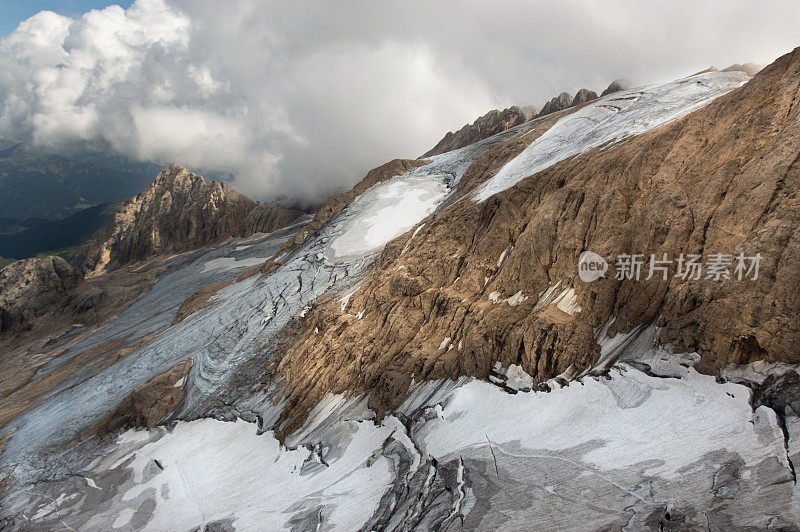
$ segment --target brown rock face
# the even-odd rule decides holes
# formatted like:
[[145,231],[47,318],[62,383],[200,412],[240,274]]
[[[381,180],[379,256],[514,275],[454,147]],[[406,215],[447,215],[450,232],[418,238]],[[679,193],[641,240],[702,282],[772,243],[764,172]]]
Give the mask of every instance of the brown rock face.
[[429,157],[443,153],[466,146],[487,138],[523,123],[536,114],[534,109],[523,109],[513,106],[501,111],[493,110],[476,120],[473,124],[463,126],[458,132],[448,132],[436,146],[424,154],[422,157]]
[[183,381],[193,365],[191,360],[186,360],[157,375],[131,392],[105,421],[99,425],[99,430],[106,432],[113,432],[121,429],[134,428],[152,428],[167,418],[169,414],[173,412],[185,395]]
[[605,90],[603,90],[600,96],[605,96],[612,93],[621,91],[626,89],[630,87],[630,83],[626,80],[621,78],[613,81],[609,85]]
[[562,92],[561,94],[553,98],[544,105],[538,116],[544,116],[550,114],[569,108],[573,103],[573,98],[568,92]]
[[101,291],[85,286],[82,273],[60,257],[49,256],[42,258],[34,258],[16,261],[0,271],[0,331],[18,331],[30,329],[37,318],[50,313],[69,313],[75,317],[95,307]]
[[597,94],[593,91],[584,88],[579,90],[572,101],[572,106],[576,106],[596,99],[598,98]]
[[169,251],[179,252],[195,248],[235,234],[257,204],[225,183],[215,182],[208,183],[201,177],[176,164],[170,164],[158,175],[154,183],[121,206],[112,220],[95,234],[83,261],[84,270],[96,272]]
[[[800,48],[766,68],[745,85],[681,119],[607,149],[596,149],[554,165],[479,204],[469,200],[457,201],[430,217],[409,244],[412,230],[387,245],[373,275],[351,296],[344,313],[335,297],[320,301],[306,318],[306,332],[284,355],[279,368],[286,378],[284,433],[298,427],[309,408],[326,393],[369,394],[371,407],[381,413],[400,404],[411,381],[467,375],[486,377],[495,362],[520,364],[537,382],[592,367],[600,355],[595,336],[606,324],[609,337],[656,321],[661,327],[660,342],[673,344],[675,351],[698,351],[702,357],[701,368],[710,372],[729,362],[744,363],[760,359],[800,364],[800,86]],[[762,256],[759,279],[737,281],[691,280],[657,275],[648,281],[618,280],[612,276],[587,284],[577,279],[577,258],[587,249],[609,258],[622,253],[663,254],[739,254]],[[576,310],[539,300],[550,289],[574,289]],[[497,148],[492,153],[503,159],[494,164],[482,160],[483,168],[498,168],[519,150]],[[485,180],[490,172],[477,172]]]
[[303,212],[298,210],[285,208],[274,202],[269,203],[260,204],[253,208],[242,223],[237,232],[237,236],[244,237],[252,235],[256,233],[269,233],[278,230],[291,224],[298,218],[303,215]]

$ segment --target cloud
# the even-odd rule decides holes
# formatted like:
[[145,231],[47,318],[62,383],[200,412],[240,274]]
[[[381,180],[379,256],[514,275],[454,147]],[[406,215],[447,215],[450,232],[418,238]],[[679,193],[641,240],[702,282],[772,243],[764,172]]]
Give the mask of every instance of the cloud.
[[0,134],[57,149],[75,142],[101,142],[130,157],[163,162],[174,160],[193,168],[231,173],[242,191],[261,199],[284,195],[312,201],[357,182],[368,169],[394,157],[415,157],[430,148],[446,131],[456,129],[492,108],[542,103],[558,92],[586,87],[599,91],[620,75],[645,83],[675,78],[709,66],[751,61],[765,63],[798,45],[794,24],[800,17],[800,4],[787,0],[767,3],[738,1],[548,2],[421,1],[383,2],[360,0],[339,3],[302,0],[289,4],[272,0],[227,2],[176,0],[137,0],[127,11],[115,5],[74,19],[44,11],[30,18],[0,42]]

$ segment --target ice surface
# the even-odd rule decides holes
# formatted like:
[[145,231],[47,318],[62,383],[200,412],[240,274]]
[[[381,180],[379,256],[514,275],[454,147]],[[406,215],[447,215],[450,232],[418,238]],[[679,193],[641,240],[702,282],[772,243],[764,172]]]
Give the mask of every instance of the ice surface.
[[[260,418],[268,427],[278,417],[283,404],[273,400],[280,383],[269,382],[259,389],[235,383],[236,379],[262,380],[263,365],[271,360],[273,339],[290,321],[301,316],[317,298],[325,294],[351,291],[370,271],[384,243],[415,226],[443,202],[470,162],[493,146],[531,126],[525,125],[464,149],[434,158],[426,165],[369,188],[315,235],[308,235],[302,247],[284,258],[281,266],[266,277],[255,276],[220,289],[211,308],[202,309],[167,329],[179,305],[200,287],[220,280],[234,278],[256,259],[270,255],[259,242],[269,242],[275,252],[289,232],[257,237],[189,254],[176,261],[171,272],[158,281],[150,293],[121,314],[119,318],[40,369],[45,372],[105,340],[153,337],[146,345],[101,372],[89,364],[39,400],[37,404],[7,425],[15,430],[0,459],[0,469],[11,470],[15,478],[23,484],[53,471],[69,468],[52,449],[67,442],[108,415],[135,387],[186,358],[194,361],[185,384],[186,397],[177,415],[190,419],[210,415],[245,415],[250,419]],[[237,250],[244,242],[251,247]]]
[[561,292],[553,301],[557,308],[569,315],[572,315],[582,310],[580,306],[577,303],[577,295],[574,289],[570,287]]
[[431,213],[450,191],[444,181],[436,176],[408,174],[385,182],[371,188],[353,202],[352,207],[360,212],[357,216],[342,222],[341,234],[329,244],[327,255],[330,260],[334,262],[341,259],[356,256],[362,256],[381,250],[386,243],[407,231]]
[[[179,422],[170,434],[158,429],[144,444],[136,430],[120,435],[115,452],[94,472],[102,478],[113,477],[115,470],[124,472],[132,480],[122,485],[114,499],[97,508],[82,529],[104,529],[128,525],[143,501],[150,500],[153,508],[145,530],[187,530],[196,526],[221,521],[229,522],[238,530],[276,530],[288,528],[290,519],[306,512],[318,512],[329,530],[355,530],[372,515],[391,480],[392,466],[390,458],[372,455],[397,429],[396,419],[379,426],[372,423],[341,422],[350,430],[341,430],[344,453],[311,472],[302,472],[304,463],[311,458],[311,451],[305,447],[290,450],[283,448],[270,432],[258,436],[256,425],[239,420],[234,423],[204,419],[191,422]],[[64,503],[39,509],[38,519],[51,515]]]
[[[245,249],[239,249],[238,243],[243,241],[230,241],[179,256],[164,262],[169,271],[163,275],[147,295],[122,312],[118,318],[86,339],[69,348],[65,354],[50,361],[39,370],[38,377],[67,362],[80,353],[104,342],[123,339],[133,341],[158,332],[170,325],[181,303],[203,286],[216,282],[234,279],[253,264],[254,258],[260,261],[274,254],[293,233],[310,221],[310,217],[304,217],[300,223],[265,236],[253,237],[243,240],[250,243]],[[209,268],[207,264],[220,264],[219,260],[228,267],[222,268]],[[92,371],[91,365],[85,368]]]
[[488,297],[494,304],[506,303],[510,306],[516,306],[528,299],[526,295],[525,297],[521,290],[507,298],[501,299],[500,297],[500,293],[496,291],[490,293]]
[[[209,261],[203,265],[203,273],[218,270],[237,270],[239,271],[263,264],[272,255],[268,255],[263,257],[252,257],[244,259],[237,259],[234,257],[222,257]],[[251,246],[244,246],[245,250]]]
[[748,382],[761,384],[770,376],[774,376],[778,377],[792,371],[796,372],[800,369],[796,366],[778,362],[768,362],[761,360],[743,365],[737,365],[731,364],[725,367],[720,370],[720,376],[733,382]]
[[516,157],[507,163],[494,177],[490,179],[476,192],[475,199],[481,202],[494,195],[513,186],[523,179],[566,159],[611,142],[619,141],[631,136],[640,134],[677,119],[707,104],[714,99],[738,87],[750,79],[744,72],[709,72],[668,83],[614,93],[593,102],[573,113],[566,115]]
[[[240,420],[233,423],[207,419],[178,423],[174,430],[130,431],[119,437],[114,451],[86,473],[97,482],[98,490],[84,483],[44,485],[53,495],[31,492],[18,500],[25,513],[43,523],[106,529],[111,524],[145,530],[184,529],[224,522],[242,530],[289,529],[302,522],[301,529],[355,530],[376,522],[381,523],[399,501],[390,487],[400,485],[417,504],[405,518],[426,515],[457,516],[467,529],[580,527],[589,522],[616,530],[665,508],[684,519],[686,528],[704,527],[708,523],[728,523],[730,527],[763,528],[770,523],[795,524],[798,500],[778,418],[767,407],[751,408],[749,387],[719,382],[688,367],[681,378],[654,378],[623,363],[613,368],[608,378],[586,378],[550,392],[508,393],[486,382],[467,378],[415,383],[404,405],[378,425],[365,405],[365,397],[326,396],[312,412],[305,426],[281,447],[270,432],[257,436],[255,425]],[[514,365],[506,373],[526,389],[530,378]],[[450,504],[428,506],[437,490],[452,495]],[[89,493],[103,489],[103,503],[95,506]],[[434,478],[453,478],[451,486],[435,484]],[[422,486],[411,479],[415,472],[428,478]],[[793,439],[799,430],[795,418],[788,427]],[[134,517],[139,508],[150,508],[136,523]],[[797,445],[790,439],[789,453],[796,453]]]
[[[644,459],[654,461],[645,474],[673,478],[684,465],[700,460],[707,452],[720,449],[736,452],[748,462],[758,462],[769,454],[782,455],[777,424],[773,419],[759,417],[749,405],[749,388],[733,384],[718,385],[713,377],[701,375],[692,369],[685,379],[659,379],[634,370],[616,371],[611,384],[602,379],[585,378],[582,384],[574,384],[551,392],[510,395],[483,381],[473,381],[455,391],[443,406],[443,416],[429,421],[417,433],[424,450],[440,459],[476,446],[485,446],[487,433],[494,444],[514,443],[524,449],[559,452],[593,441],[601,445],[585,454],[585,460],[597,468],[607,470],[622,468]],[[637,403],[620,406],[617,392],[627,390],[645,390]],[[763,436],[768,436],[770,443],[764,447]]]

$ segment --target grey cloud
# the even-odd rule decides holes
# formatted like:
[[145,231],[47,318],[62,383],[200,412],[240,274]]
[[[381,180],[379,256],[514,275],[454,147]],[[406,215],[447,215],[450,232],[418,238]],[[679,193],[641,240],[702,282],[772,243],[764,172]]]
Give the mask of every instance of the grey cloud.
[[795,2],[693,1],[520,2],[371,1],[325,2],[138,0],[127,12],[117,7],[91,12],[76,20],[43,11],[22,24],[12,35],[0,40],[0,134],[55,147],[74,141],[104,141],[123,154],[142,159],[175,160],[194,168],[214,169],[235,175],[237,187],[263,200],[280,194],[312,200],[355,183],[369,168],[394,157],[417,157],[445,134],[495,107],[542,103],[558,92],[586,87],[599,91],[621,75],[639,82],[654,82],[682,76],[712,65],[723,67],[736,62],[768,62],[796,46],[800,4]]

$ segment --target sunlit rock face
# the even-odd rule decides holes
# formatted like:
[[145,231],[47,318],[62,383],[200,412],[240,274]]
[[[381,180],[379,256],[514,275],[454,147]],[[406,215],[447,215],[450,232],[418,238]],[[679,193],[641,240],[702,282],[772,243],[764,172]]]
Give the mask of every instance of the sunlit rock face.
[[96,272],[169,251],[181,252],[213,242],[237,232],[256,204],[224,182],[215,181],[208,183],[201,177],[176,164],[171,164],[158,174],[153,184],[146,188],[136,197],[123,204],[106,226],[95,235],[83,261],[85,270]]

